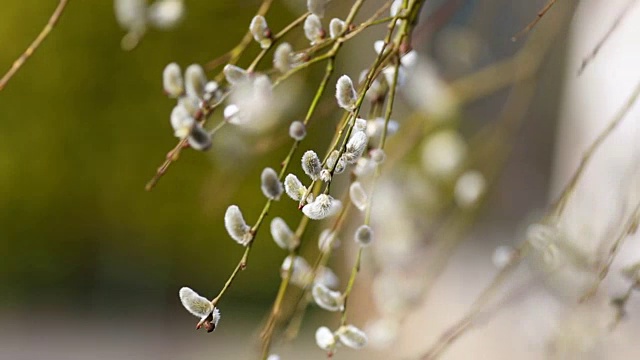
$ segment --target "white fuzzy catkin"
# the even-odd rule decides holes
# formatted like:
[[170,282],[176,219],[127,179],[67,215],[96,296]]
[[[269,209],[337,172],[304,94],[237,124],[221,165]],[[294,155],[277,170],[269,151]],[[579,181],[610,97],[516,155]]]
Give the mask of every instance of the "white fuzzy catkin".
[[205,86],[204,91],[204,100],[208,102],[213,101],[217,102],[221,99],[222,93],[222,92],[219,85],[216,81],[208,81]]
[[227,81],[228,82],[233,85],[238,84],[247,80],[248,79],[248,75],[247,71],[235,65],[228,64],[224,67],[223,72]]
[[325,34],[320,18],[316,15],[312,13],[305,20],[303,27],[306,38],[310,41],[312,45],[318,42],[324,38]]
[[369,153],[371,160],[378,164],[378,165],[383,163],[386,158],[386,154],[384,150],[379,148],[375,148],[377,149],[372,149]]
[[458,207],[465,209],[474,206],[484,192],[486,187],[486,181],[483,175],[478,171],[474,170],[470,170],[461,175],[456,182],[454,190],[454,198]]
[[199,99],[203,98],[204,90],[207,80],[204,70],[200,65],[196,64],[191,64],[185,71],[185,82],[186,94],[191,97],[199,98]]
[[147,11],[147,17],[153,26],[159,29],[170,29],[176,26],[183,19],[185,11],[184,0],[158,0],[150,5]]
[[353,111],[355,108],[357,95],[352,81],[350,77],[346,75],[342,75],[338,80],[336,84],[336,93],[335,95],[339,106],[344,109],[348,111]]
[[146,10],[146,0],[115,0],[114,3],[115,16],[117,21],[122,28],[132,32],[144,32],[144,28],[146,27],[146,18],[145,14]]
[[368,340],[367,335],[361,330],[353,325],[347,325],[343,326],[336,332],[338,336],[341,343],[351,348],[356,349],[360,349],[367,345]]
[[179,292],[179,296],[182,304],[191,314],[202,319],[207,318],[214,308],[210,301],[196,293],[195,291],[190,288],[186,287],[182,287]]
[[239,117],[240,110],[238,106],[234,104],[229,104],[224,108],[223,112],[223,116],[227,122],[231,123],[232,124],[240,124],[241,122],[240,115]]
[[279,200],[284,190],[282,184],[279,180],[277,172],[273,169],[268,167],[262,171],[261,176],[261,189],[264,195],[269,199],[275,200]]
[[335,39],[343,33],[345,29],[345,22],[342,20],[338,18],[334,18],[330,21],[329,30],[329,31],[331,39]]
[[302,157],[301,162],[302,168],[306,175],[307,175],[313,180],[318,180],[320,177],[320,173],[322,169],[321,162],[317,154],[314,151],[310,150],[304,153]]
[[331,173],[328,169],[322,169],[319,177],[321,181],[326,182],[330,182],[332,178]]
[[293,63],[292,59],[293,51],[292,47],[288,42],[283,42],[277,46],[274,52],[273,64],[275,69],[276,69],[282,73],[286,73],[293,68]]
[[295,140],[300,141],[304,139],[306,135],[306,128],[303,122],[299,121],[295,121],[293,122],[292,122],[289,128],[289,136]]
[[320,307],[326,310],[335,312],[336,311],[342,311],[344,308],[344,299],[342,295],[339,291],[334,291],[330,289],[322,283],[315,283],[312,289],[312,295],[316,304]]
[[300,201],[305,194],[307,190],[305,186],[303,186],[299,179],[293,174],[288,174],[285,178],[284,185],[285,191],[289,197],[296,201]]
[[367,225],[362,225],[356,230],[354,238],[355,242],[364,247],[368,246],[372,243],[374,239],[374,235],[373,231],[371,227]]
[[309,12],[321,18],[324,17],[326,7],[327,3],[331,0],[307,0],[307,7]]
[[212,144],[212,140],[211,136],[201,125],[196,123],[192,128],[187,140],[191,148],[198,151],[205,151],[211,148]]
[[231,238],[243,246],[247,246],[252,239],[251,228],[246,223],[238,206],[234,205],[230,205],[225,213],[224,224],[225,222],[225,227]]
[[275,243],[281,248],[287,250],[292,250],[296,248],[299,244],[299,240],[283,219],[279,217],[275,217],[271,222],[270,227],[271,234],[273,238]]
[[303,213],[309,218],[315,220],[320,220],[332,216],[336,214],[341,210],[342,206],[341,202],[339,200],[335,199],[329,195],[323,194],[319,194],[314,201],[306,205],[302,209]]
[[366,209],[368,202],[368,196],[364,188],[360,182],[356,181],[351,184],[349,190],[349,194],[351,202],[353,203],[355,207],[362,211]]
[[267,358],[266,360],[281,360],[280,356],[276,354],[270,354]]
[[347,163],[346,159],[344,154],[339,158],[334,170],[335,173],[338,174],[342,173],[346,169]]
[[344,155],[345,161],[350,164],[356,163],[358,159],[362,156],[367,146],[368,142],[368,138],[365,132],[361,131],[356,131],[358,132],[353,133],[351,137],[347,143],[346,149]]
[[398,13],[400,9],[401,9],[403,4],[403,0],[395,0],[390,7],[390,15],[391,17],[395,17]]
[[165,92],[169,97],[176,98],[182,95],[184,91],[184,84],[183,79],[179,65],[174,62],[169,64],[164,68],[163,73],[163,87]]
[[270,31],[268,27],[266,19],[261,15],[256,15],[252,20],[250,24],[249,29],[255,41],[260,44],[261,48],[266,49],[270,47],[272,42],[271,37]]
[[321,252],[327,252],[335,248],[339,245],[339,241],[336,236],[337,236],[335,232],[330,229],[324,229],[320,234],[318,240],[318,247]]
[[283,262],[280,269],[281,273],[281,277],[284,278],[288,272],[293,262],[293,267],[291,276],[290,280],[292,284],[302,288],[308,286],[312,279],[313,272],[311,268],[305,259],[299,256],[291,257],[293,256],[288,256]]
[[170,122],[172,127],[174,131],[174,136],[183,139],[191,133],[191,129],[195,126],[195,120],[189,113],[184,106],[177,104],[173,109],[170,116]]
[[317,329],[315,334],[315,338],[317,346],[326,351],[331,351],[335,346],[335,338],[333,332],[329,328],[322,326]]
[[365,131],[367,128],[367,120],[361,118],[357,118],[355,121],[353,129],[353,131],[357,132],[358,131]]
[[317,272],[316,276],[313,282],[322,284],[328,288],[334,289],[338,287],[339,283],[339,279],[337,275],[329,268],[324,266],[319,266]]

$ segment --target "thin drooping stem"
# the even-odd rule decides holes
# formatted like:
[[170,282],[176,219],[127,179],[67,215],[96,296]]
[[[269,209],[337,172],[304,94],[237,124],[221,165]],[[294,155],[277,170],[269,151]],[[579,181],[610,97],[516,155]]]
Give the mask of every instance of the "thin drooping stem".
[[8,82],[34,53],[56,25],[66,7],[68,0],[60,0],[59,3],[45,26],[34,40],[17,60],[16,59],[8,71],[0,80],[0,92],[4,89]]
[[638,0],[629,0],[622,10],[620,12],[612,24],[602,38],[598,42],[592,50],[582,61],[579,69],[578,70],[577,75],[580,76],[588,65],[593,61],[603,46],[620,25],[625,17],[630,11],[633,6]]
[[556,2],[556,0],[549,0],[542,9],[538,11],[535,19],[530,22],[527,26],[511,38],[512,41],[516,41],[522,36],[526,34],[532,30],[538,23],[542,18],[553,6]]
[[619,125],[625,118],[627,114],[636,102],[640,94],[640,82],[638,82],[631,95],[618,111],[613,119],[607,126],[596,138],[585,151],[578,167],[569,181],[561,193],[553,208],[554,213],[556,217],[559,217],[563,212],[567,202],[575,190],[578,181],[581,177],[586,168],[587,165],[596,151],[609,136]]
[[621,246],[628,237],[636,232],[640,221],[640,202],[638,202],[634,209],[627,219],[626,223],[610,247],[608,252],[606,260],[598,272],[598,279],[592,287],[581,297],[580,302],[584,302],[594,296],[603,280],[606,278],[612,264],[618,253]]

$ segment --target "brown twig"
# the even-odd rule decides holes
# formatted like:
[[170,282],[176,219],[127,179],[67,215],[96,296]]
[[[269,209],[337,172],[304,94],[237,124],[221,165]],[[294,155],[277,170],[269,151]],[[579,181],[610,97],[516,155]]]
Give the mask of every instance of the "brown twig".
[[538,12],[535,19],[530,22],[527,26],[511,38],[511,40],[515,42],[516,41],[522,36],[532,30],[542,18],[551,8],[556,2],[556,0],[549,0],[545,6]]
[[0,80],[0,91],[2,91],[8,82],[37,49],[55,26],[63,12],[69,0],[61,0],[52,14],[47,23],[35,39],[24,52],[13,64],[6,74]]

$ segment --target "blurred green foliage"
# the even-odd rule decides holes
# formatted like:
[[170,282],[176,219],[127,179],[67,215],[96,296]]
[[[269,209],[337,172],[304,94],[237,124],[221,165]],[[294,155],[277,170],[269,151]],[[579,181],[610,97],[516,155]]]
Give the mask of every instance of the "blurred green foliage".
[[[259,189],[259,174],[264,166],[276,167],[288,149],[288,141],[277,142],[278,146],[249,159],[234,166],[220,167],[215,156],[187,151],[150,194],[143,187],[174,143],[168,119],[174,103],[162,94],[161,73],[166,64],[176,60],[183,68],[194,62],[205,63],[226,52],[240,40],[260,1],[187,1],[187,16],[179,28],[166,32],[149,30],[137,49],[127,52],[120,50],[120,39],[124,34],[115,21],[112,1],[85,1],[71,0],[56,29],[0,94],[0,304],[41,303],[86,304],[139,301],[150,301],[149,294],[159,301],[177,301],[178,286],[187,285],[212,298],[217,293],[244,251],[229,238],[223,227],[223,212],[230,203],[238,203],[250,223],[256,218],[265,201]],[[0,16],[0,69],[4,72],[41,30],[58,1],[3,1]],[[258,239],[246,275],[238,278],[229,297],[271,300],[279,276],[277,270],[284,254],[271,243],[267,221]],[[273,28],[280,28],[295,16],[277,4],[268,17]],[[277,203],[271,212],[289,212],[289,219],[298,219],[293,208]]]

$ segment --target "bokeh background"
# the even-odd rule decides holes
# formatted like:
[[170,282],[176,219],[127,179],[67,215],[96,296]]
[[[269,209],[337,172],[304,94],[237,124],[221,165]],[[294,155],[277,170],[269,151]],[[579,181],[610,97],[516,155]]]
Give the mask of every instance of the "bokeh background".
[[[227,127],[214,137],[214,150],[206,154],[186,151],[152,192],[144,192],[144,186],[175,142],[168,119],[174,103],[162,94],[161,71],[168,62],[205,64],[235,46],[242,36],[260,1],[188,1],[185,21],[170,31],[149,30],[137,48],[128,52],[119,47],[124,32],[115,21],[112,1],[71,1],[57,26],[41,47],[0,94],[0,359],[244,359],[253,354],[256,332],[276,293],[283,253],[272,244],[266,231],[259,236],[247,270],[238,278],[222,302],[222,324],[213,336],[193,331],[194,319],[181,308],[176,291],[186,285],[210,297],[216,294],[244,251],[228,238],[223,226],[223,213],[229,204],[240,204],[247,219],[255,219],[263,206],[258,177],[263,167],[277,165],[289,148],[285,129],[291,120],[302,117],[313,90],[309,85],[320,79],[319,67],[297,79],[302,85],[290,91],[297,104],[280,126],[260,136],[239,134]],[[489,264],[490,250],[500,243],[508,243],[530,215],[547,204],[568,45],[570,14],[576,3],[559,5],[548,21],[559,22],[560,35],[555,37],[537,78],[538,87],[513,144],[512,153],[474,233],[474,246],[463,255],[474,259],[474,249],[481,248]],[[452,81],[516,53],[524,44],[509,39],[532,19],[546,1],[449,1],[428,3],[422,18],[432,21],[418,27],[414,48],[433,59],[444,81]],[[46,22],[58,2],[51,0],[3,1],[0,16],[0,70],[8,69]],[[462,133],[471,133],[499,117],[508,95],[507,88],[465,106],[460,126]],[[341,71],[354,73],[372,60],[371,44],[384,30],[369,30],[338,62]],[[313,310],[300,342],[284,351],[299,359],[323,356],[312,344],[312,333],[324,314]],[[305,6],[293,1],[276,1],[267,18],[272,29],[279,29],[297,17]],[[310,143],[326,144],[334,129],[319,122],[311,128]],[[473,265],[458,264],[464,271],[446,279],[468,282]],[[295,209],[276,202],[271,212],[295,217]],[[341,15],[350,4],[333,1],[329,14]],[[349,270],[340,255],[331,264],[340,275]],[[315,224],[309,229],[313,235],[321,228]],[[327,113],[327,123],[338,116]],[[374,10],[375,0],[364,7]],[[355,313],[365,316],[366,306]],[[412,334],[421,341],[420,329]]]

